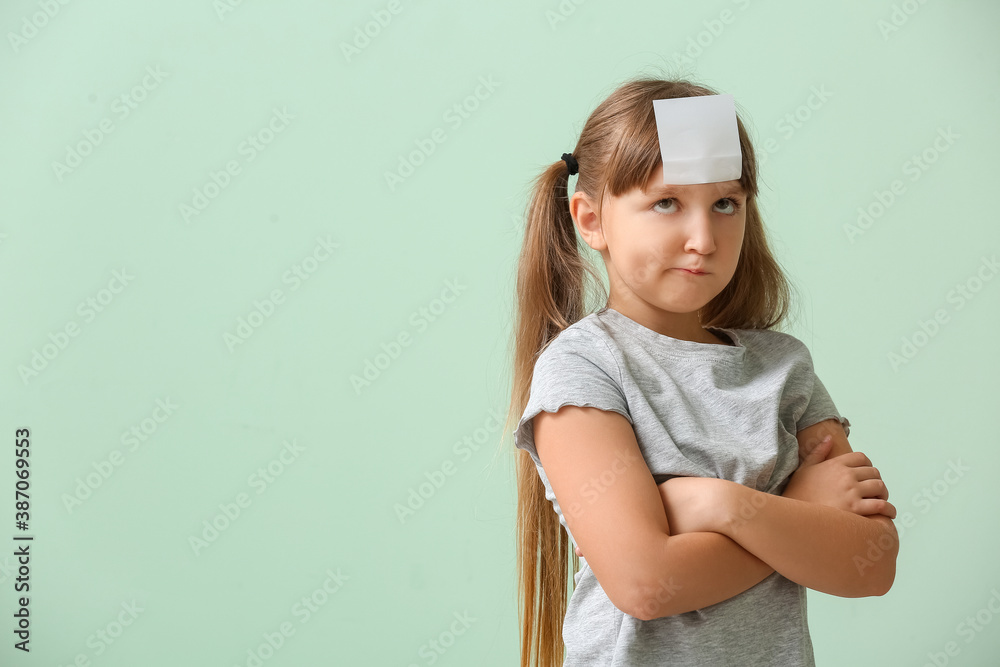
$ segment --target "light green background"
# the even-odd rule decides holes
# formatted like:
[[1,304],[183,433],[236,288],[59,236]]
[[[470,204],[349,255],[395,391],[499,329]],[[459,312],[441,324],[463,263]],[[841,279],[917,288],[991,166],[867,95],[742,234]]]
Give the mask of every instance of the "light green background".
[[[901,515],[908,512],[893,590],[882,598],[845,599],[809,591],[809,621],[818,665],[923,665],[934,655],[954,665],[996,665],[1000,649],[1000,599],[996,418],[1000,281],[983,261],[998,254],[998,5],[990,0],[824,3],[778,2],[514,2],[483,4],[403,1],[366,47],[348,58],[341,47],[389,4],[245,1],[222,14],[212,2],[16,2],[1,7],[0,262],[3,355],[0,395],[4,449],[0,490],[0,580],[4,665],[68,665],[81,654],[97,666],[239,665],[285,622],[295,630],[264,665],[514,665],[517,659],[512,445],[496,425],[509,399],[508,334],[522,211],[533,177],[574,145],[590,111],[626,77],[666,66],[734,96],[762,156],[762,207],[776,252],[798,292],[798,316],[787,329],[809,345],[819,374],[852,427],[852,446],[873,458]],[[31,428],[31,653],[14,651],[13,435],[17,427]],[[446,140],[394,189],[384,177],[438,127]],[[232,159],[241,169],[202,212],[185,221],[180,211]],[[189,541],[243,492],[252,502],[197,555]],[[233,350],[225,339],[275,289],[284,301]],[[350,380],[403,333],[410,340],[369,385],[356,392]],[[65,499],[118,449],[121,463],[83,502],[68,508]],[[275,108],[294,116],[253,161],[240,144],[268,127]],[[105,121],[114,127],[70,174],[53,167]],[[395,508],[450,461],[443,484],[404,522]],[[896,179],[906,188],[862,234],[848,230]],[[445,114],[491,79],[496,85],[458,127]],[[143,609],[111,644],[98,639],[132,602]],[[145,422],[156,429],[133,451],[120,438]],[[124,118],[114,100],[136,87],[142,101]],[[907,161],[927,150],[936,160],[914,180]],[[308,264],[320,237],[339,246],[324,261]],[[262,491],[250,476],[269,464],[281,472]],[[315,271],[295,290],[285,273],[304,263]],[[894,369],[889,357],[917,338],[917,353]],[[80,328],[62,349],[45,346],[72,322]],[[313,594],[324,602],[306,620],[294,605]],[[158,398],[178,406],[162,423],[152,422]],[[287,440],[303,449],[288,465],[275,463]],[[947,318],[927,340],[917,335],[938,310]],[[958,625],[978,613],[990,622],[969,636]],[[118,293],[106,291],[117,269],[134,276]],[[334,594],[320,593],[329,571],[346,577]],[[37,375],[21,374],[45,348],[51,355]],[[935,139],[949,128],[959,137],[934,156]],[[450,303],[438,301],[450,280],[465,287]],[[78,305],[112,296],[93,319]],[[959,284],[975,290],[972,300],[954,300]],[[971,468],[960,477],[945,475],[954,461]],[[419,325],[421,308],[435,308],[435,320]]]

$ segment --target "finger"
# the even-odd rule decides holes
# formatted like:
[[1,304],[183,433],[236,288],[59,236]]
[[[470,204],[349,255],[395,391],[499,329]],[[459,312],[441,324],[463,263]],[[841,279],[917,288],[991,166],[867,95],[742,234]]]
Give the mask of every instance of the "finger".
[[887,488],[882,480],[876,478],[861,481],[857,486],[860,495],[864,498],[876,498],[888,501],[889,493]]
[[856,466],[853,472],[856,480],[877,479],[881,479],[881,475],[877,468],[870,466]]
[[[868,466],[862,466],[854,468],[855,479],[859,481],[872,480],[877,480],[881,481],[886,490],[886,494],[888,494],[888,489],[877,468]],[[887,495],[885,499],[889,499]]]
[[886,500],[880,499],[864,499],[857,503],[855,513],[865,516],[880,514],[887,516],[893,520],[896,516],[896,509],[894,505]]
[[857,451],[853,451],[841,455],[832,459],[840,462],[845,465],[855,467],[870,466],[872,465],[870,460],[863,452]]

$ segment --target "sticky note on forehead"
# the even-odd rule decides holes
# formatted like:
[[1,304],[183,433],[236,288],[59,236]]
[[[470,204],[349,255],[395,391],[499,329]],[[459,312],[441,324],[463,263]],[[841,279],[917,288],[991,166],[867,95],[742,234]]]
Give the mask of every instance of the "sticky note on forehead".
[[742,172],[742,159],[736,115],[734,97],[727,94],[653,100],[654,111],[663,166],[664,184],[684,185],[738,180]]

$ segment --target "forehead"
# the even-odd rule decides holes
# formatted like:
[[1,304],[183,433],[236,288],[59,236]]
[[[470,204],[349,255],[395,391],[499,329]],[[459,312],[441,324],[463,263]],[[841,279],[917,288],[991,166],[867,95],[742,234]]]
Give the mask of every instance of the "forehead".
[[736,194],[741,195],[746,195],[740,180],[734,180],[710,183],[682,185],[663,183],[663,167],[661,163],[651,175],[649,180],[641,190],[645,194],[649,195],[664,196],[668,195],[681,197],[706,195],[723,197]]
[[677,196],[681,197],[706,195],[713,196],[746,195],[742,183],[738,180],[699,184],[680,185],[666,184],[662,183],[662,176],[654,175],[643,190],[643,194],[657,196]]

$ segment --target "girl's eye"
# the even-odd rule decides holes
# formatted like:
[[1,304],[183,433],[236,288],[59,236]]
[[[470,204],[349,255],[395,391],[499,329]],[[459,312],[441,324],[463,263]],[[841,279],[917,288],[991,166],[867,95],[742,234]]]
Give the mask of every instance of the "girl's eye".
[[735,199],[731,198],[725,198],[720,200],[720,202],[727,202],[730,204],[731,210],[729,210],[729,214],[734,215],[739,211],[741,205],[739,201]]
[[653,208],[655,209],[665,202],[671,202],[675,201],[671,198],[667,199],[662,199],[655,203]]
[[[742,204],[737,200],[729,197],[718,200],[717,204],[721,202],[728,202],[727,210],[723,212],[729,215],[735,215],[739,210]],[[674,197],[658,200],[654,206],[655,209],[665,202],[671,203],[675,201]]]

